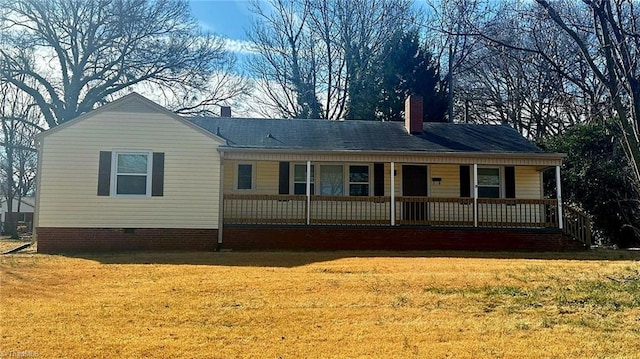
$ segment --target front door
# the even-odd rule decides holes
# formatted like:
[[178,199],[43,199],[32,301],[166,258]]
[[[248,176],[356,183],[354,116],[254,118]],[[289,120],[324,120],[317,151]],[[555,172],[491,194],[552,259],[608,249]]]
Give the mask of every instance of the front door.
[[[402,195],[410,197],[415,196],[426,197],[428,196],[427,177],[427,167],[423,165],[403,165],[402,170]],[[426,221],[428,217],[428,204],[424,202],[404,202],[403,220],[413,222]]]

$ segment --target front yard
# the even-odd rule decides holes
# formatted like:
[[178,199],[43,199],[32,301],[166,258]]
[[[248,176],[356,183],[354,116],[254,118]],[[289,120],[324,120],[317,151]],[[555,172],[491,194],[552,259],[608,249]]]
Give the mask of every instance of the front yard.
[[30,254],[0,256],[1,281],[0,296],[0,358],[18,355],[43,358],[134,357],[244,358],[365,357],[396,358],[480,358],[597,357],[634,358],[640,351],[640,252],[598,252],[545,254],[437,252],[229,253],[132,253],[73,257]]

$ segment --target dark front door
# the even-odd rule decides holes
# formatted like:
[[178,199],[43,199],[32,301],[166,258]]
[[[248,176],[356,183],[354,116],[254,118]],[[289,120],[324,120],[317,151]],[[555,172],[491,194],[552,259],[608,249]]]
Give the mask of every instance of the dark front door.
[[[413,197],[414,196],[426,197],[428,195],[427,178],[427,167],[419,165],[403,165],[402,170],[402,192],[403,196]],[[403,219],[406,221],[426,221],[428,217],[428,210],[427,203],[423,202],[406,202],[404,205]]]

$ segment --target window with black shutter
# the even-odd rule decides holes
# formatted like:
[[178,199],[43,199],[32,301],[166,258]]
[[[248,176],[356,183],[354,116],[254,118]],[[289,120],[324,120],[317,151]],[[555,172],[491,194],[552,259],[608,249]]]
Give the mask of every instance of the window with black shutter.
[[384,177],[385,179],[384,172],[384,164],[382,163],[374,163],[374,196],[384,196],[385,184]]
[[462,165],[464,166],[460,166],[460,198],[466,198],[471,197],[471,175],[470,166],[466,165]]
[[279,165],[279,194],[288,195],[289,193],[290,171],[290,163],[288,162],[280,162]]
[[504,172],[505,180],[505,197],[508,198],[516,198],[516,194],[515,173],[515,167],[509,166],[504,168],[505,174]]

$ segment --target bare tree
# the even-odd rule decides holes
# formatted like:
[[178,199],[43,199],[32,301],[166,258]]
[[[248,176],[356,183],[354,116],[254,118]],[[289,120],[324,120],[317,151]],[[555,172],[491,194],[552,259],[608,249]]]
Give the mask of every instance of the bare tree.
[[480,40],[475,34],[475,28],[486,22],[495,15],[495,3],[492,7],[486,0],[428,0],[427,3],[430,9],[430,13],[425,23],[429,34],[430,44],[438,58],[442,69],[446,69],[445,78],[449,98],[447,116],[449,122],[453,122],[456,117],[454,110],[456,101],[466,102],[466,99],[461,99],[459,95],[464,94],[463,90],[457,88],[457,76],[470,63],[469,58],[481,45]]
[[548,30],[548,24],[544,25],[544,16],[534,4],[526,4],[509,3],[500,14],[476,27],[469,25],[471,36],[489,41],[478,42],[475,49],[458,68],[457,118],[467,121],[508,123],[527,137],[537,140],[558,134],[570,125],[590,119],[603,119],[611,112],[601,88],[594,79],[586,64],[576,53],[574,46],[560,33]]
[[177,106],[176,110],[184,112],[196,111],[244,92],[246,87],[234,79],[227,84],[233,85],[231,93],[222,93],[211,80],[223,73],[223,80],[230,81],[232,56],[223,49],[223,42],[220,38],[200,32],[197,23],[190,13],[188,2],[180,0],[100,0],[88,1],[66,0],[0,0],[0,77],[31,96],[39,107],[49,127],[53,127],[92,109],[97,105],[107,101],[136,86],[148,86]]
[[618,118],[627,155],[634,170],[636,185],[640,187],[640,13],[634,0],[583,0],[583,4],[589,12],[591,21],[578,23],[572,19],[576,11],[574,4],[563,2],[553,4],[545,0],[535,0],[545,10],[549,20],[577,47],[578,53],[598,80],[607,90]]
[[408,30],[415,20],[410,1],[402,0],[380,0],[358,1],[341,0],[334,2],[334,10],[339,21],[339,38],[342,45],[347,81],[346,91],[348,99],[345,118],[350,119],[370,119],[375,117],[376,84],[379,71],[383,64],[384,59],[378,56],[395,35]]
[[[566,100],[579,104],[576,108],[581,108],[573,116],[602,118],[604,114],[614,114],[622,131],[622,140],[635,176],[636,184],[640,186],[640,80],[640,13],[634,0],[583,0],[579,2],[563,0],[558,1],[536,0],[535,4],[527,2],[501,2],[492,4],[501,9],[499,15],[512,17],[511,23],[496,22],[491,30],[491,23],[464,18],[468,25],[461,35],[472,36],[507,50],[533,54],[537,62],[547,64],[540,67],[542,71],[555,72],[560,78],[567,96]],[[527,41],[514,44],[510,39],[524,35]]]
[[398,30],[411,26],[413,21],[410,0],[374,0],[360,1],[338,0],[270,0],[268,7],[258,1],[254,3],[255,24],[249,31],[249,36],[258,52],[258,57],[251,65],[251,70],[261,81],[267,95],[263,104],[276,115],[295,118],[324,117],[332,119],[345,118],[373,118],[375,113],[372,93],[376,81],[378,55]]
[[256,18],[252,28],[248,35],[256,50],[261,55],[249,64],[250,69],[258,78],[266,97],[261,104],[280,116],[292,118],[320,118],[323,114],[316,92],[316,81],[317,65],[315,59],[315,45],[311,36],[308,24],[310,9],[308,2],[294,0],[271,0],[267,9],[261,3],[256,1],[252,3],[252,10]]
[[[35,189],[35,178],[37,162],[37,158],[34,140],[35,135],[44,129],[40,126],[39,112],[29,96],[11,84],[4,82],[0,82],[0,115],[1,125],[0,142],[2,146],[0,153],[0,165],[1,191],[7,202],[7,212],[21,212],[22,197],[33,193]],[[16,223],[6,223],[5,228],[13,237],[17,236]],[[17,202],[18,208],[13,207],[14,198]]]

